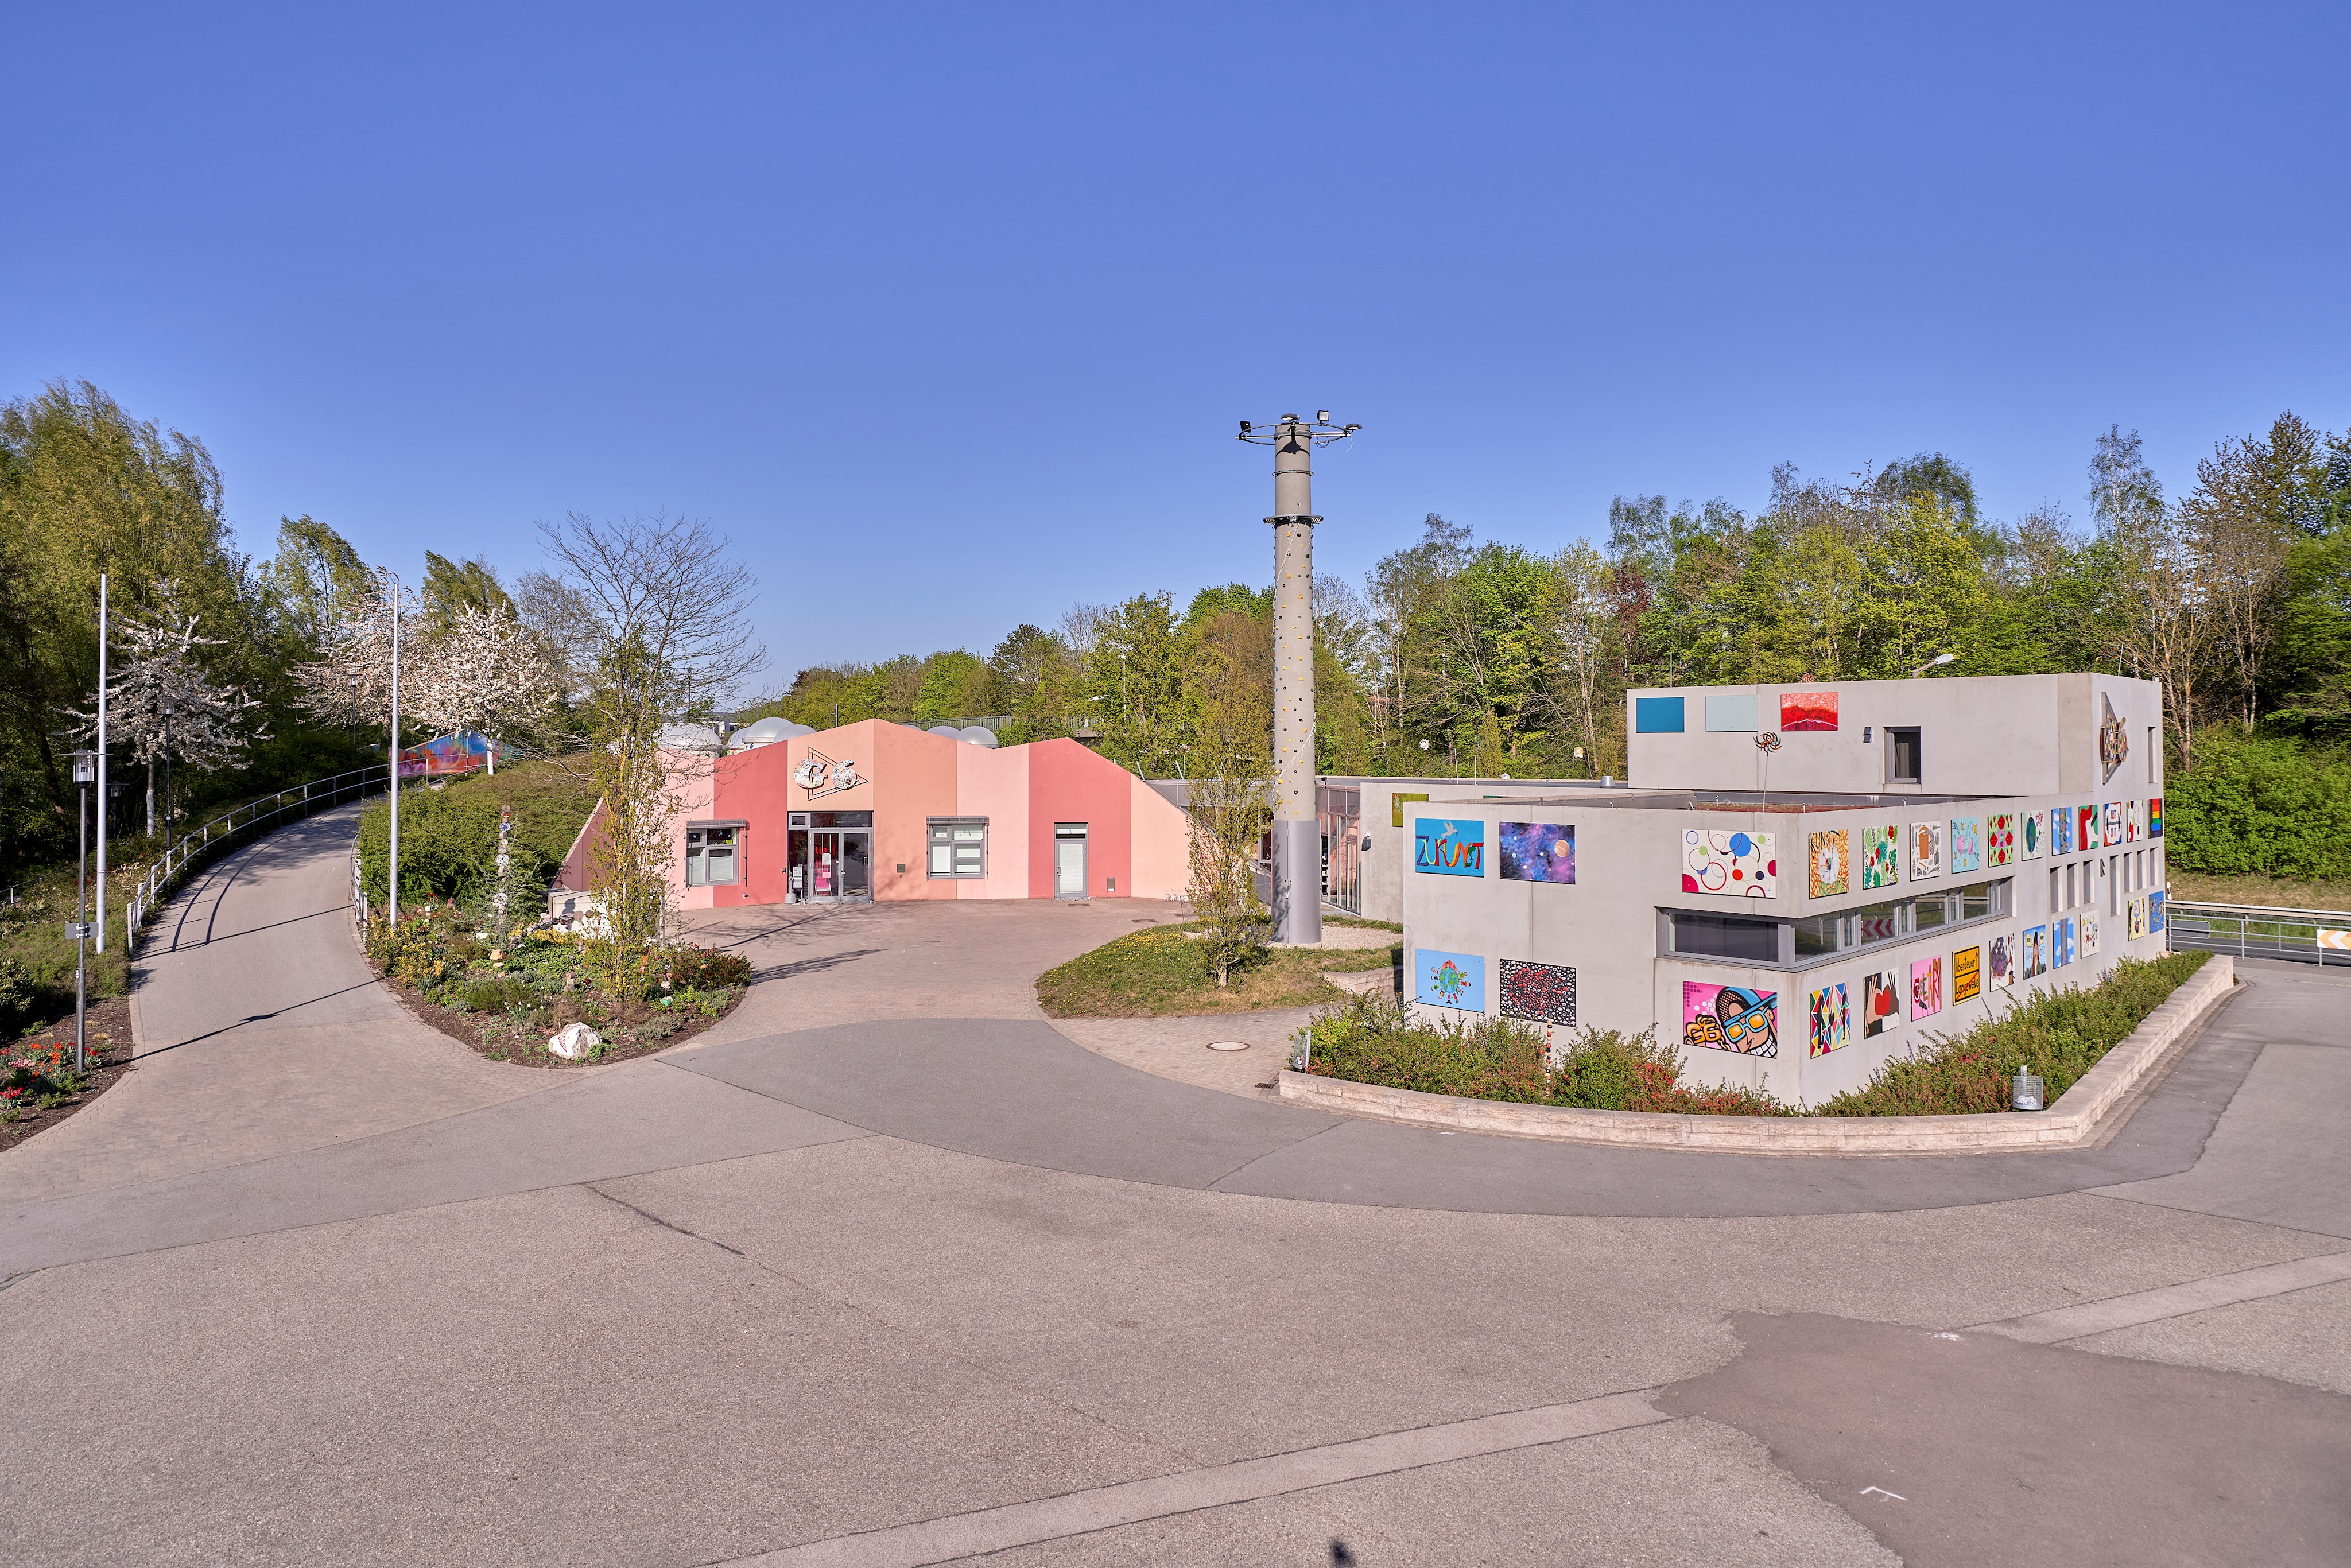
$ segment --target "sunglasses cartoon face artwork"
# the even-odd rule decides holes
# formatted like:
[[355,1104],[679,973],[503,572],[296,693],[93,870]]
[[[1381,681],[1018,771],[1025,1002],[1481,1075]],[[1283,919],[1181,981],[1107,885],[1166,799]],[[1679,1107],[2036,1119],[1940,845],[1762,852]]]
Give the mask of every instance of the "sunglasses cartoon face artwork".
[[1739,987],[1684,982],[1685,1045],[1764,1057],[1776,1057],[1777,995]]

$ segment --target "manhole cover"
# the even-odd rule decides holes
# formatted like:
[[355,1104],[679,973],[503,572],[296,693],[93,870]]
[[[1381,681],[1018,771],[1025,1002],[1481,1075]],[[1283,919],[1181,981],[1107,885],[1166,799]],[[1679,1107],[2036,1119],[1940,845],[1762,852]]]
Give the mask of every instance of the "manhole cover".
[[1217,1051],[1244,1051],[1250,1048],[1247,1042],[1230,1040],[1210,1041],[1207,1049]]

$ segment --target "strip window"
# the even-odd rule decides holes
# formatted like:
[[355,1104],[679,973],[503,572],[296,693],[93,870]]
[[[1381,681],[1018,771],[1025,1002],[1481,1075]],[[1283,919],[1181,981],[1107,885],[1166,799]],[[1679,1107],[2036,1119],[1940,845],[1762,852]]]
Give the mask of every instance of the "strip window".
[[1891,944],[1927,933],[1969,925],[2011,913],[2011,883],[2007,878],[1943,892],[1867,905],[1838,913],[1803,917],[1794,921],[1794,953],[1798,962]]

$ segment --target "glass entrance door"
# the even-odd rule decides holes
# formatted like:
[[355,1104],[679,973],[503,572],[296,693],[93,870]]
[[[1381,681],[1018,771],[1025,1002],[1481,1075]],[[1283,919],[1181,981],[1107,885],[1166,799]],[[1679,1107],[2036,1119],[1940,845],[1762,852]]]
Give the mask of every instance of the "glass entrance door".
[[864,900],[871,898],[870,862],[870,831],[845,829],[840,833],[841,853],[838,896],[845,900]]
[[819,829],[809,832],[810,856],[805,882],[810,898],[820,900],[864,900],[871,897],[870,860],[871,831],[856,829]]

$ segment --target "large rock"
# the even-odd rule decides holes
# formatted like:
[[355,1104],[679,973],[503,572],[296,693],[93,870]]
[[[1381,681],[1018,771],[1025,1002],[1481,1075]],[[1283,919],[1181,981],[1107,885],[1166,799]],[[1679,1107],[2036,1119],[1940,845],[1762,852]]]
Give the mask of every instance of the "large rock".
[[602,1042],[601,1038],[592,1028],[583,1022],[576,1022],[568,1026],[549,1039],[548,1048],[551,1053],[570,1061],[585,1060]]

